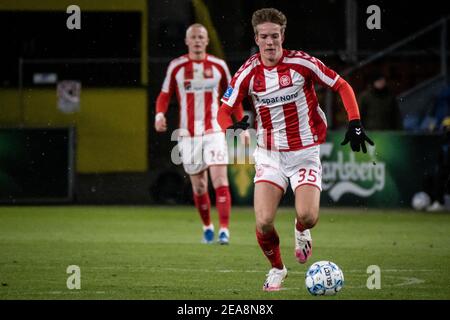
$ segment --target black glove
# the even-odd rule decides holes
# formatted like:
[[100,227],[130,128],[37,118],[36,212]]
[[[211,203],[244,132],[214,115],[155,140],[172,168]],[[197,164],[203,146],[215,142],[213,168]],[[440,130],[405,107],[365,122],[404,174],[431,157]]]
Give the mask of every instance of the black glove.
[[232,125],[227,128],[227,129],[231,129],[235,130],[239,129],[246,130],[250,125],[247,121],[249,117],[248,115],[245,115],[240,121],[236,122]]
[[365,141],[366,141],[373,146],[374,142],[368,137],[366,135],[360,121],[355,119],[350,121],[348,127],[344,140],[340,145],[344,145],[350,142],[351,149],[355,152],[359,152],[360,148],[365,154],[367,151]]

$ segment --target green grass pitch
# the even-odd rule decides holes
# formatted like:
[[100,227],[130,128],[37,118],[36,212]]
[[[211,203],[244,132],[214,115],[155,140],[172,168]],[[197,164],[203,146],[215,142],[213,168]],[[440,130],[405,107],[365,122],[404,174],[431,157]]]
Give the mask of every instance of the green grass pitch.
[[[201,222],[193,207],[142,207],[108,206],[103,207],[73,206],[0,207],[0,299],[203,299],[287,299],[291,300],[316,299],[450,299],[450,213],[420,213],[404,210],[322,209],[318,225],[313,230],[313,255],[306,265],[297,264],[294,255],[294,210],[287,208],[280,209],[275,223],[281,240],[281,252],[289,273],[282,291],[268,293],[261,291],[265,276],[270,267],[257,244],[254,229],[254,217],[252,208],[233,208],[231,220],[231,244],[227,246],[201,244]],[[342,268],[345,278],[345,287],[335,297],[313,297],[305,289],[304,276],[307,267],[317,260],[331,260]],[[369,275],[367,269],[371,264],[381,267],[381,289],[370,290],[365,286]],[[69,265],[79,265],[81,273],[81,289],[69,290],[66,285],[69,275],[66,271]],[[214,208],[211,215],[217,227],[217,214]]]

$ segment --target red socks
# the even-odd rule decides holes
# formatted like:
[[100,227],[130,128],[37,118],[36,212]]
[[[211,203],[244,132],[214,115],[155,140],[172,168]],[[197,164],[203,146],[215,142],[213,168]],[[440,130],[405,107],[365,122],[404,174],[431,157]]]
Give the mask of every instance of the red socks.
[[205,194],[199,195],[194,193],[194,201],[196,208],[197,208],[200,215],[202,221],[205,226],[209,226],[211,224],[210,213],[210,200],[208,192],[203,193]]
[[302,232],[307,229],[297,220],[296,225],[296,229],[301,232]]
[[283,269],[283,264],[281,258],[279,243],[279,238],[277,233],[275,229],[272,230],[266,233],[261,233],[256,228],[256,235],[258,243],[262,250],[264,254],[270,262],[273,268]]
[[[215,189],[216,195],[216,205],[218,212],[220,227],[223,228],[228,228],[229,224],[230,215],[231,207],[231,197],[228,186],[222,186]],[[197,209],[200,215],[202,221],[205,226],[211,225],[210,212],[210,200],[208,192],[203,193],[205,194],[199,195],[194,193],[194,202]]]
[[216,197],[216,207],[218,211],[219,221],[221,229],[222,228],[228,228],[231,208],[231,197],[228,186],[222,186],[215,189]]

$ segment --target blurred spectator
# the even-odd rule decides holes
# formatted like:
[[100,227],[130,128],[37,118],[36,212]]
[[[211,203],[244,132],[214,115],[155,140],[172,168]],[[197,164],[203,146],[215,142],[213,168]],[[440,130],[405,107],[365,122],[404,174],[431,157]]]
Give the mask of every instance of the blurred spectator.
[[363,123],[365,128],[369,130],[402,130],[402,119],[398,104],[395,95],[391,93],[388,87],[386,78],[382,74],[378,74],[373,77],[369,88],[361,94],[359,103],[362,123]]
[[446,85],[439,93],[436,97],[436,99],[425,118],[422,122],[421,126],[421,130],[435,132],[439,132],[446,131],[446,127],[445,123],[446,117],[450,116],[450,85]]

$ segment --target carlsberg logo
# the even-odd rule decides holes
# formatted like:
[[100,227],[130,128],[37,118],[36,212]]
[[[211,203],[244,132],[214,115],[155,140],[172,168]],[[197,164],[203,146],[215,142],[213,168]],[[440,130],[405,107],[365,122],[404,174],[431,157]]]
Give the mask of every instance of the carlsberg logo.
[[[344,152],[338,150],[336,160],[322,160],[322,187],[324,191],[328,191],[329,196],[336,202],[346,193],[350,193],[362,197],[369,197],[377,191],[381,191],[384,187],[385,183],[385,162],[377,162],[375,166],[372,161],[368,162],[355,162],[355,153],[349,152],[348,159],[344,159]],[[330,156],[333,149],[333,143],[325,143],[321,145],[321,158]],[[374,157],[375,147],[368,146],[368,152],[372,159]]]

